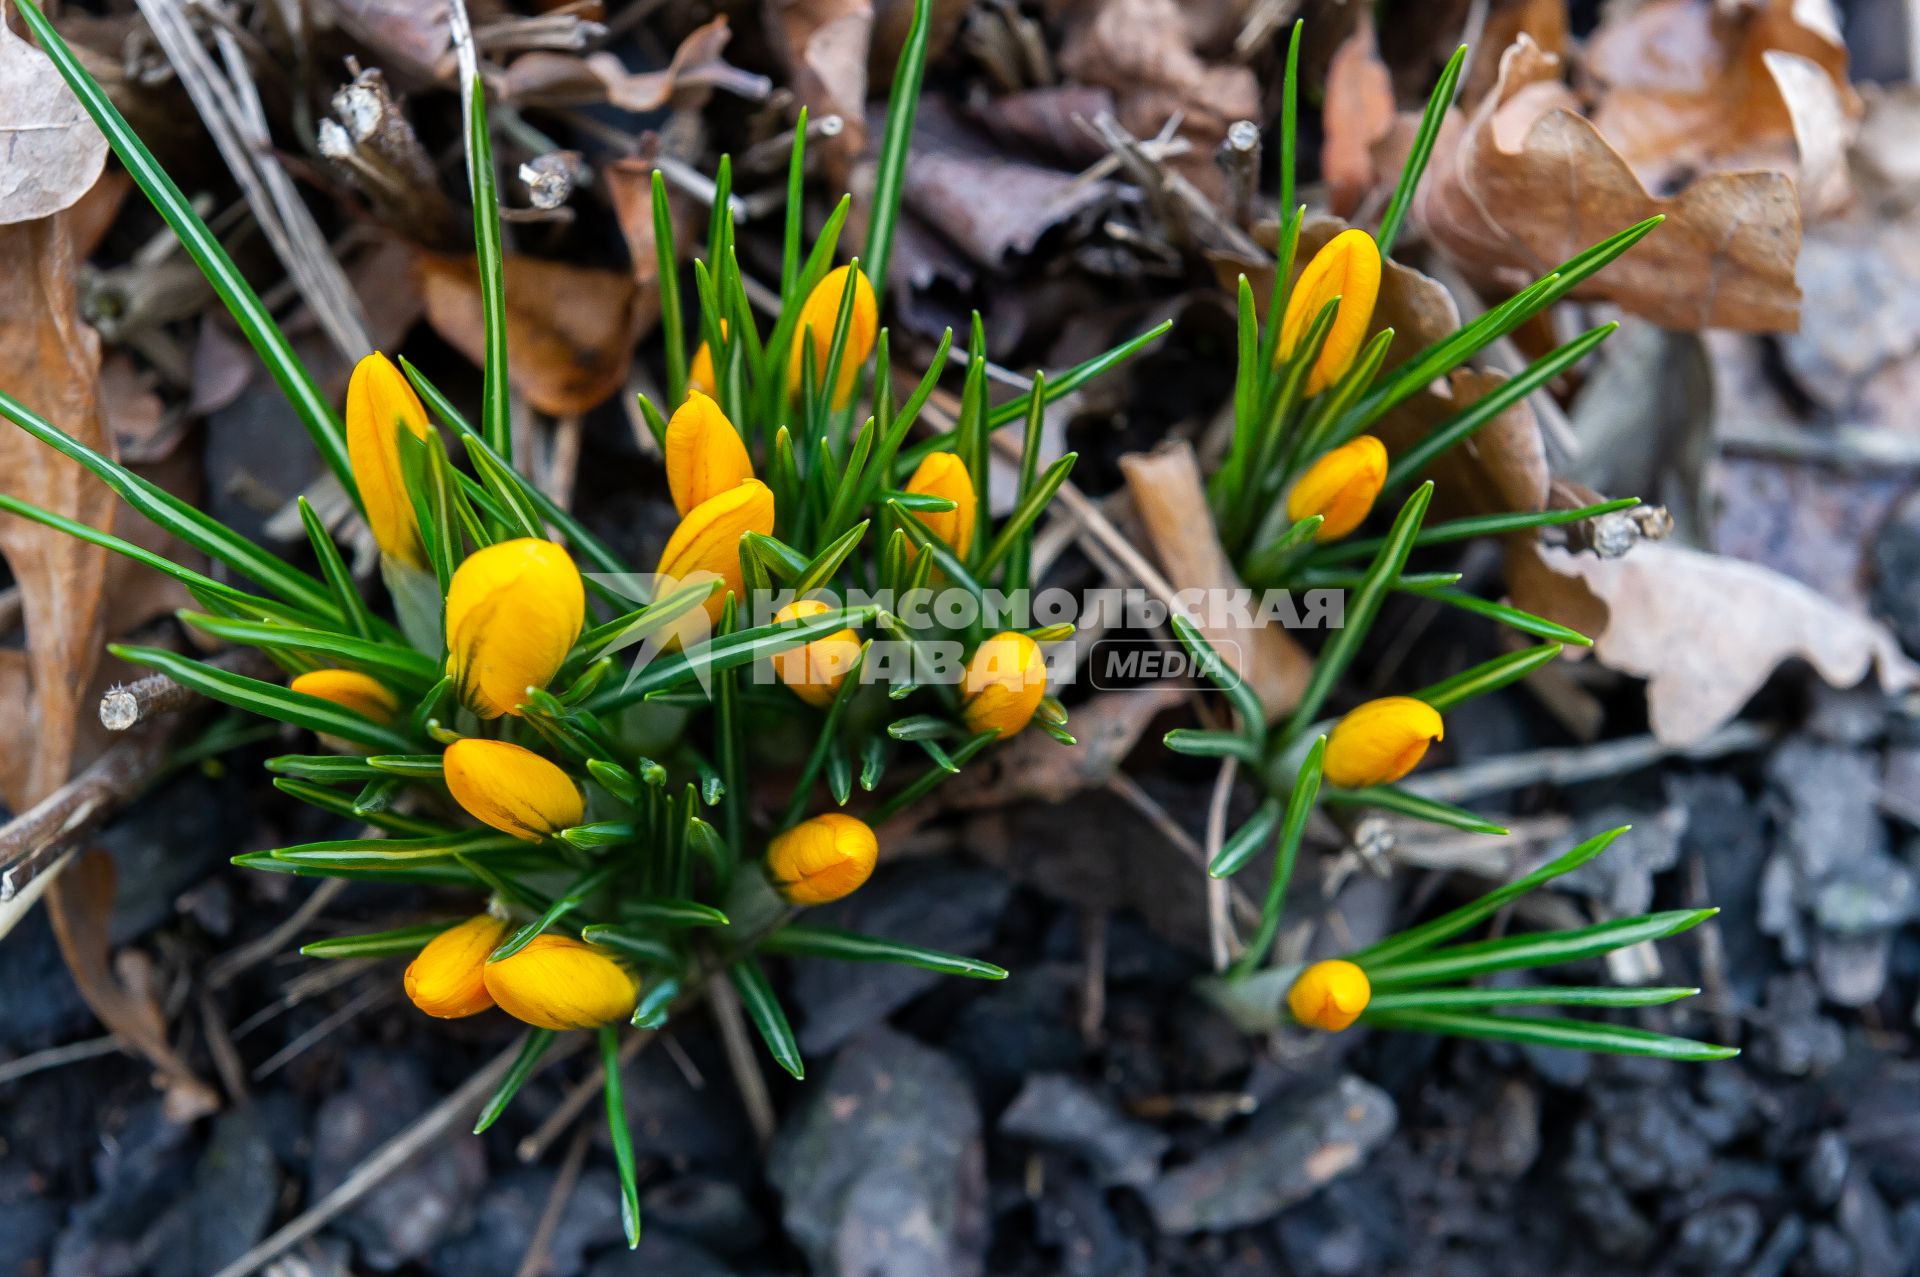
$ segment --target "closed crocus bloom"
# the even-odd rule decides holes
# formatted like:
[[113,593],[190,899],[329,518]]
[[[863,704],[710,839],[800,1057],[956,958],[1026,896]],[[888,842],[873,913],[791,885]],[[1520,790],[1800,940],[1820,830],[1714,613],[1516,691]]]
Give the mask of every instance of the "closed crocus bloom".
[[772,535],[775,517],[773,492],[762,482],[750,478],[730,490],[712,496],[689,511],[665,545],[655,575],[679,582],[693,581],[700,572],[720,577],[724,584],[710,595],[704,606],[710,620],[717,621],[724,609],[726,593],[744,596],[744,586],[739,557],[739,539],[748,532]]
[[[818,708],[824,708],[832,702],[847,673],[859,657],[860,643],[852,628],[844,628],[806,644],[777,654],[772,658],[778,677],[801,699]],[[825,602],[804,598],[780,609],[773,618],[779,623],[815,617],[831,610]]]
[[790,391],[800,393],[804,375],[803,352],[811,342],[816,377],[825,378],[840,306],[851,278],[854,295],[838,377],[832,389],[831,404],[836,409],[844,406],[851,397],[859,372],[875,345],[878,328],[878,307],[874,291],[865,273],[843,266],[830,271],[813,290],[803,305],[790,353],[788,375]]
[[967,468],[958,456],[949,452],[937,452],[928,455],[916,468],[905,489],[909,492],[944,498],[954,502],[954,509],[946,512],[921,512],[914,515],[960,559],[964,560],[970,549],[976,525],[977,497]]
[[740,435],[716,402],[698,390],[690,390],[687,400],[674,414],[667,427],[664,449],[667,478],[676,509],[682,516],[713,496],[733,489],[754,476],[751,461]]
[[1443,722],[1439,712],[1425,702],[1409,697],[1387,697],[1366,702],[1345,715],[1332,729],[1324,755],[1323,769],[1326,782],[1341,788],[1359,788],[1390,783],[1404,777],[1420,762],[1432,741],[1443,738]]
[[342,669],[321,669],[300,674],[291,681],[290,690],[325,700],[350,710],[372,721],[383,725],[391,722],[400,712],[400,703],[394,693],[377,680],[362,672]]
[[[698,391],[709,396],[717,394],[718,385],[710,344],[703,340],[698,347],[689,367],[687,382],[689,391]],[[728,320],[722,319],[719,325],[721,334],[724,339],[729,333]]]
[[483,979],[487,956],[504,939],[509,929],[506,923],[482,914],[437,935],[406,968],[403,982],[406,995],[422,1012],[441,1018],[458,1018],[474,1015],[495,1005]]
[[1326,542],[1348,535],[1366,519],[1382,487],[1388,470],[1386,447],[1374,436],[1362,435],[1320,457],[1295,483],[1286,501],[1289,518],[1296,522],[1313,515],[1321,515],[1324,521],[1315,533],[1315,541]]
[[468,556],[453,574],[446,599],[447,673],[455,678],[460,700],[483,720],[518,713],[528,688],[544,688],[557,672],[582,630],[585,616],[584,584],[566,550],[542,538],[520,538],[485,547]]
[[484,824],[527,841],[537,841],[583,822],[584,806],[580,789],[567,773],[541,755],[512,743],[467,737],[448,746],[443,754],[443,775],[449,791],[462,808]]
[[430,427],[423,405],[399,369],[385,355],[374,351],[360,360],[351,376],[346,400],[345,427],[349,461],[369,526],[382,553],[418,568],[429,566],[404,481],[398,432],[403,429],[424,440]]
[[1012,737],[1024,729],[1035,713],[1046,692],[1046,662],[1036,642],[1025,634],[1008,630],[985,640],[976,650],[965,671],[962,687],[964,721],[973,733],[996,730],[1002,738]]
[[769,844],[766,866],[769,879],[789,902],[799,905],[820,905],[845,897],[860,887],[870,876],[877,860],[877,841],[873,832],[864,822],[841,813],[826,813],[812,818],[774,837]]
[[640,984],[628,970],[602,949],[565,935],[541,934],[511,956],[484,966],[485,987],[498,1005],[519,1020],[539,1028],[560,1031],[593,1028],[623,1020],[633,1012]]
[[1378,247],[1367,232],[1353,228],[1336,235],[1310,260],[1292,288],[1277,345],[1278,358],[1289,359],[1324,306],[1337,297],[1341,301],[1320,354],[1307,378],[1305,393],[1312,396],[1340,379],[1351,367],[1366,338],[1377,299],[1382,267]]
[[1311,965],[1297,978],[1288,993],[1288,1006],[1294,1018],[1303,1025],[1330,1031],[1341,1031],[1352,1025],[1369,1003],[1371,990],[1369,980],[1364,970],[1355,964],[1344,960],[1325,960]]

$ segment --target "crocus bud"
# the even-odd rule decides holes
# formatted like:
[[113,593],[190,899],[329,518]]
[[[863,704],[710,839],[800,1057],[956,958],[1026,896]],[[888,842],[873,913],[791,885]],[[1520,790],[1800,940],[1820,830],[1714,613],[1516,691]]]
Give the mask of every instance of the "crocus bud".
[[[977,497],[968,470],[959,457],[949,451],[928,454],[916,468],[905,489],[909,492],[944,498],[954,502],[954,509],[946,512],[924,512],[915,514],[932,534],[947,545],[960,560],[964,561],[970,549],[976,525]],[[917,553],[917,547],[910,547],[911,553]]]
[[686,401],[673,415],[667,427],[664,449],[667,478],[676,509],[682,516],[711,497],[738,487],[744,481],[754,477],[751,460],[737,431],[715,401],[697,389],[690,390]]
[[440,1018],[459,1018],[476,1014],[495,1005],[483,979],[487,956],[504,939],[509,929],[506,923],[484,914],[470,919],[434,937],[406,968],[403,981],[406,996],[422,1011]]
[[1348,371],[1365,341],[1377,299],[1382,269],[1378,247],[1367,232],[1353,228],[1336,235],[1308,263],[1292,288],[1278,340],[1277,355],[1281,360],[1291,357],[1323,307],[1337,297],[1340,302],[1320,354],[1306,379],[1305,394],[1314,395],[1339,379]]
[[462,808],[484,824],[527,841],[537,841],[583,822],[584,806],[580,789],[567,773],[541,755],[512,743],[476,738],[464,738],[447,747],[443,755],[443,775],[449,791]]
[[289,684],[291,690],[329,701],[382,725],[390,723],[400,712],[400,702],[393,692],[371,676],[358,671],[342,669],[322,669],[299,674]]
[[1421,761],[1431,742],[1444,737],[1443,722],[1439,712],[1425,702],[1409,697],[1387,697],[1368,701],[1348,713],[1332,728],[1324,754],[1323,773],[1327,782],[1339,788],[1359,788],[1390,783],[1405,776]]
[[[718,393],[718,384],[710,344],[703,340],[698,347],[688,369],[687,386],[689,391],[698,391],[711,397]],[[729,331],[727,319],[719,320],[720,331],[723,338],[727,337]]]
[[578,571],[564,549],[542,538],[519,538],[483,548],[468,556],[453,574],[446,599],[447,673],[455,678],[459,699],[483,720],[518,713],[529,688],[544,688],[557,672],[582,630],[585,616],[584,587]]
[[1294,1018],[1303,1025],[1330,1031],[1344,1030],[1356,1021],[1370,1001],[1370,983],[1364,970],[1355,964],[1344,960],[1326,960],[1309,965],[1295,981],[1288,993],[1288,1006]]
[[873,832],[864,822],[841,813],[827,813],[813,817],[771,839],[766,859],[767,876],[786,899],[795,905],[821,905],[844,897],[859,888],[870,877],[877,859],[877,841]]
[[803,351],[810,341],[817,377],[825,378],[840,306],[851,276],[855,292],[838,376],[831,392],[831,405],[838,410],[849,401],[861,368],[874,348],[878,329],[878,305],[872,286],[865,274],[844,265],[829,272],[813,290],[802,307],[789,358],[788,376],[790,392],[798,394],[802,388],[804,373]]
[[771,536],[775,519],[773,492],[762,482],[751,478],[730,489],[709,498],[692,509],[674,531],[661,555],[655,575],[681,583],[699,580],[702,573],[720,577],[724,584],[711,594],[704,605],[709,619],[717,621],[724,609],[726,593],[744,596],[744,584],[739,558],[739,539],[749,531]]
[[519,1020],[539,1028],[560,1031],[593,1028],[625,1019],[631,1014],[638,998],[639,981],[603,949],[566,936],[542,933],[511,956],[484,965],[485,988],[499,1006]]
[[1029,636],[1012,630],[991,637],[980,644],[967,666],[962,685],[963,717],[970,731],[976,733],[993,730],[1006,739],[1020,733],[1030,721],[1046,692],[1046,662],[1037,644]]
[[1295,483],[1287,499],[1287,514],[1295,522],[1313,515],[1323,516],[1323,522],[1314,535],[1316,542],[1328,542],[1348,535],[1366,519],[1383,485],[1388,469],[1387,451],[1381,441],[1370,435],[1362,435],[1320,457]]
[[[806,644],[777,654],[772,658],[777,675],[795,694],[812,706],[823,709],[832,702],[847,673],[859,658],[860,643],[852,628],[844,628]],[[801,599],[779,610],[773,619],[780,623],[814,617],[831,610],[825,602],[813,599]]]
[[429,427],[426,411],[405,377],[383,353],[373,352],[360,359],[351,376],[346,399],[345,426],[349,461],[368,523],[382,553],[421,569],[428,565],[401,464],[399,432],[403,428],[417,438],[426,439]]

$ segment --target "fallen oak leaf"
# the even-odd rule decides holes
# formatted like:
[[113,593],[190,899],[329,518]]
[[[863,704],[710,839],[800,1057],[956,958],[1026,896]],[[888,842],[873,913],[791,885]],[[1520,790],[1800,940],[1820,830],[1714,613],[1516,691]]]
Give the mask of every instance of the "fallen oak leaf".
[[1667,327],[1782,331],[1797,326],[1799,294],[1794,275],[1801,227],[1793,180],[1780,172],[1714,173],[1698,178],[1669,200],[1653,197],[1592,123],[1576,113],[1574,95],[1560,82],[1561,62],[1524,35],[1503,55],[1498,86],[1465,120],[1450,114],[1414,204],[1416,222],[1440,249],[1469,273],[1500,289],[1517,289],[1622,228],[1661,213],[1667,220],[1659,230],[1584,284],[1577,295],[1603,297]]
[[[555,417],[583,413],[605,400],[624,385],[636,342],[658,318],[658,292],[642,293],[631,274],[520,256],[507,256],[504,265],[508,343],[514,355],[509,376],[512,387],[536,409]],[[484,324],[475,263],[472,257],[420,253],[414,260],[429,323],[441,337],[478,365],[484,358]]]
[[728,64],[721,55],[732,34],[724,14],[695,29],[680,43],[666,69],[643,72],[631,72],[616,54],[603,51],[586,56],[536,49],[519,56],[507,67],[497,86],[503,101],[551,107],[604,103],[634,113],[656,111],[687,90],[721,88],[753,100],[763,100],[772,88],[767,78]]
[[830,114],[839,116],[843,126],[839,134],[825,140],[824,151],[843,166],[865,150],[869,58],[874,28],[874,12],[871,0],[765,0],[765,30],[777,57],[785,65],[793,92],[816,120]]
[[1759,564],[1662,543],[1642,543],[1622,557],[1607,559],[1530,541],[1509,554],[1509,586],[1517,605],[1595,637],[1594,656],[1606,667],[1645,680],[1649,723],[1656,740],[1679,748],[1699,743],[1732,719],[1784,661],[1801,657],[1834,688],[1852,687],[1873,671],[1888,694],[1920,686],[1920,670],[1881,623],[1840,607],[1807,586]]
[[0,152],[7,158],[0,170],[0,225],[41,219],[68,208],[93,188],[104,167],[108,143],[46,55],[0,20]]

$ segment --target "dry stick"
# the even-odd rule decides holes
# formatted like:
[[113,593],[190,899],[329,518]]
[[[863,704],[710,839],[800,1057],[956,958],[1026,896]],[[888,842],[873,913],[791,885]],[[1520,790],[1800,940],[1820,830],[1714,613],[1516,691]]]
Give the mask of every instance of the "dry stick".
[[257,1082],[262,1081],[329,1035],[361,1014],[391,999],[396,991],[396,985],[388,980],[371,984],[347,1003],[330,1013],[310,1028],[299,1035],[253,1070],[252,1079]]
[[721,1033],[724,1051],[758,1142],[764,1148],[772,1139],[776,1126],[776,1119],[771,1100],[745,1020],[742,1006],[730,980],[716,977],[707,981],[705,995]]
[[[1208,875],[1207,887],[1210,949],[1215,971],[1225,971],[1241,948],[1234,934],[1228,904],[1229,880]],[[1209,803],[1204,854],[1206,865],[1210,866],[1223,848],[1230,801],[1239,761],[1230,757],[1224,760],[1217,775]]]
[[[604,1066],[596,1063],[586,1077],[564,1096],[562,1100],[531,1134],[520,1140],[515,1149],[516,1158],[524,1164],[538,1159],[558,1136],[564,1132],[602,1089],[605,1078]],[[621,1043],[618,1059],[622,1070],[657,1035],[652,1031],[640,1031],[626,1037]],[[574,1035],[583,1041],[588,1040],[588,1035]],[[559,1048],[550,1048],[549,1055]]]
[[566,1205],[579,1178],[589,1142],[589,1129],[584,1127],[578,1130],[569,1145],[531,1239],[516,1272],[516,1277],[538,1277],[545,1271],[549,1248]]
[[1692,745],[1664,744],[1650,734],[1568,748],[1551,748],[1504,755],[1456,768],[1417,775],[1404,782],[1402,787],[1421,796],[1459,803],[1487,794],[1543,782],[1564,785],[1608,777],[1644,768],[1670,756],[1705,759],[1764,748],[1778,736],[1778,729],[1770,724],[1737,721],[1724,726]]
[[[476,1113],[510,1069],[520,1050],[518,1041],[498,1055],[408,1127],[374,1151],[342,1183],[315,1204],[221,1270],[213,1277],[247,1277],[343,1213],[394,1173],[398,1172],[441,1136]],[[590,1036],[575,1033],[551,1046],[539,1064],[544,1066],[574,1053]]]
[[229,951],[207,967],[202,980],[209,989],[219,989],[259,962],[267,960],[284,949],[288,941],[301,930],[347,886],[347,879],[329,878],[323,880],[295,912],[267,934]]
[[121,806],[143,790],[165,761],[166,731],[150,729],[117,743],[91,765],[0,829],[0,903],[12,901],[47,868],[83,842]]
[[[111,688],[103,694],[98,709],[100,722],[108,731],[123,732],[154,716],[176,711],[200,703],[199,693],[164,674],[156,673]],[[257,678],[266,678],[276,670],[265,655],[256,649],[240,647],[227,650],[212,657],[207,663],[221,669]]]
[[244,1104],[250,1095],[244,1067],[227,1026],[210,992],[202,989],[197,1000],[203,1030],[216,1072],[232,1103]]
[[14,1082],[38,1072],[119,1052],[124,1049],[124,1042],[116,1035],[108,1034],[101,1037],[51,1048],[20,1057],[0,1065],[0,1085]]

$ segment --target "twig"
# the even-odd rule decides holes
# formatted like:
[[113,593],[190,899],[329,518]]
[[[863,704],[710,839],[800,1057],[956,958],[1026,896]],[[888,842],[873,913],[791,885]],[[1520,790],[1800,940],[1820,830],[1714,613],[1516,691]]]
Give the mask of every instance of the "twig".
[[[325,1226],[406,1165],[448,1131],[474,1114],[505,1076],[520,1052],[519,1042],[501,1052],[412,1124],[374,1151],[344,1181],[315,1204],[221,1270],[214,1277],[247,1277],[294,1245]],[[555,1043],[540,1061],[543,1066],[574,1053],[589,1037],[575,1033]]]
[[81,1062],[122,1051],[125,1045],[117,1035],[109,1034],[101,1037],[50,1048],[23,1056],[0,1065],[0,1085],[10,1083],[44,1070]]
[[1082,925],[1083,970],[1083,990],[1079,1028],[1082,1038],[1091,1045],[1101,1041],[1106,1004],[1106,975],[1108,940],[1108,917],[1105,912],[1096,910],[1085,914]]
[[539,1277],[546,1269],[549,1249],[566,1205],[577,1183],[589,1143],[589,1129],[584,1127],[577,1131],[564,1157],[528,1246],[516,1271],[516,1277]]
[[258,962],[263,961],[282,951],[293,936],[306,927],[312,919],[347,887],[347,879],[329,878],[323,880],[295,912],[268,933],[230,951],[208,965],[202,980],[210,990],[222,988]]
[[[1216,972],[1226,970],[1239,950],[1228,905],[1229,880],[1207,876],[1208,911],[1210,951]],[[1218,772],[1209,803],[1203,866],[1210,866],[1224,846],[1229,806],[1238,769],[1238,759],[1226,758]]]
[[730,981],[722,977],[707,981],[705,994],[721,1034],[724,1052],[737,1084],[750,1123],[761,1146],[767,1146],[776,1130],[776,1120],[772,1104],[739,999]]
[[1245,230],[1251,222],[1254,196],[1258,185],[1262,145],[1259,127],[1254,121],[1242,119],[1231,124],[1215,153],[1215,160],[1226,177],[1227,213],[1235,225]]
[[257,1082],[266,1078],[360,1014],[391,999],[396,986],[390,982],[378,982],[370,985],[343,1006],[330,1013],[255,1068],[251,1077]]
[[48,867],[85,840],[120,807],[143,790],[164,764],[168,733],[155,727],[118,742],[85,770],[0,829],[0,903],[12,901]]
[[[111,688],[103,694],[98,709],[100,723],[109,731],[120,732],[128,730],[152,716],[171,712],[199,703],[199,693],[164,674],[156,673]],[[208,663],[222,669],[252,677],[264,677],[275,668],[264,655],[254,648],[232,648],[211,658]]]
[[218,1075],[231,1101],[236,1104],[245,1103],[250,1096],[245,1071],[228,1028],[210,991],[203,988],[197,1000],[202,1027],[206,1036],[208,1049]]
[[1649,734],[1570,748],[1554,748],[1504,755],[1456,768],[1417,775],[1404,782],[1405,788],[1422,796],[1457,803],[1487,794],[1544,782],[1564,785],[1613,776],[1643,768],[1671,756],[1704,759],[1764,748],[1776,738],[1779,729],[1769,724],[1739,721],[1725,725],[1695,745],[1666,745]]
[[[562,1100],[531,1134],[520,1140],[515,1149],[516,1158],[523,1163],[535,1162],[585,1109],[603,1087],[605,1074],[603,1066],[595,1064],[591,1070]],[[619,1060],[622,1069],[656,1036],[653,1032],[641,1031],[627,1036],[620,1045]],[[573,1035],[583,1042],[592,1039],[587,1035]],[[567,1050],[577,1049],[577,1043]]]

